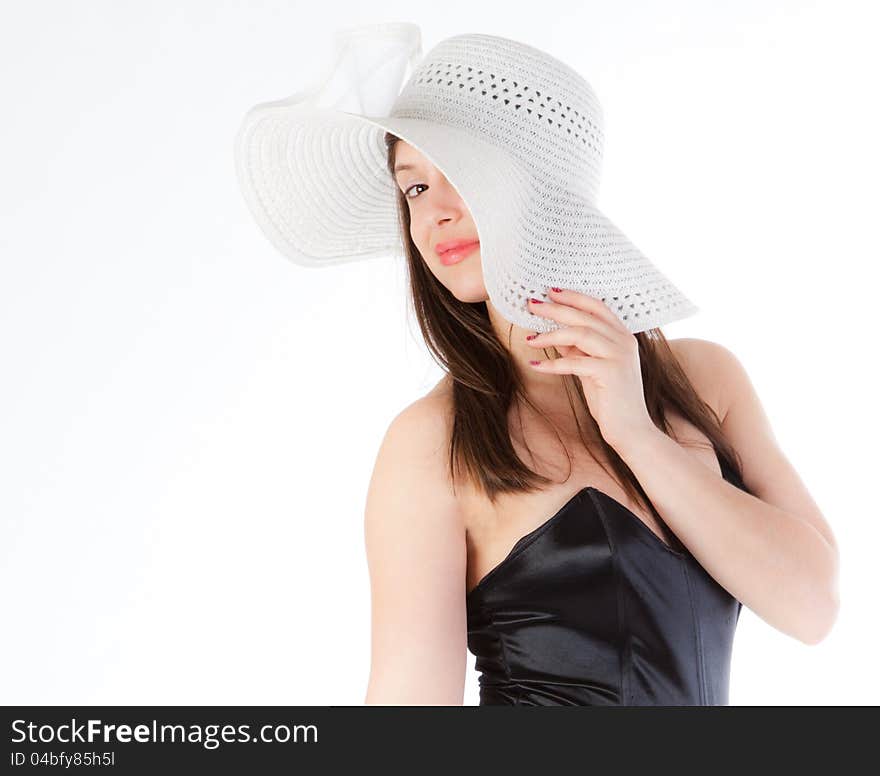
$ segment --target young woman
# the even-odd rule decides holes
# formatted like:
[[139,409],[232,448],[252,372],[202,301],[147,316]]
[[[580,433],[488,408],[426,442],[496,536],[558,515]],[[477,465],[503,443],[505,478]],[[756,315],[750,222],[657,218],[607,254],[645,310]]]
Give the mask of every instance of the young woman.
[[550,302],[530,303],[530,311],[562,325],[540,336],[505,321],[491,304],[484,286],[477,229],[463,201],[444,175],[414,147],[387,132],[388,166],[397,186],[414,307],[424,338],[447,372],[434,389],[393,418],[378,453],[366,503],[365,534],[372,593],[372,654],[366,704],[460,704],[463,700],[467,646],[475,654],[480,675],[480,703],[531,705],[581,704],[672,705],[727,704],[731,643],[742,603],[774,627],[810,645],[821,641],[837,614],[837,546],[830,527],[776,441],[746,372],[731,351],[714,342],[689,338],[667,341],[658,327],[632,335],[603,301],[571,290],[548,290]]
[[[412,301],[426,344],[446,372],[435,388],[394,417],[378,451],[366,504],[365,533],[372,597],[372,662],[365,702],[372,704],[458,704],[463,700],[467,647],[477,656],[481,704],[727,704],[731,647],[742,604],[779,630],[812,645],[832,628],[838,608],[836,543],[830,528],[778,445],[747,374],[724,346],[691,337],[667,342],[659,327],[696,309],[598,208],[597,198],[604,144],[602,109],[594,89],[574,68],[526,43],[478,33],[447,37],[422,57],[418,26],[395,22],[350,29],[337,36],[337,56],[319,88],[251,108],[236,137],[236,169],[248,206],[267,236],[292,262],[313,267],[395,253],[407,261]],[[608,297],[591,297],[582,289],[613,289]]]

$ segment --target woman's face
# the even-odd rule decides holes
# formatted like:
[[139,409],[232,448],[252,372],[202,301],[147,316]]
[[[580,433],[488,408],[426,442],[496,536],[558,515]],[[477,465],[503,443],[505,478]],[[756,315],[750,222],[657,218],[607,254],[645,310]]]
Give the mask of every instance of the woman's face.
[[[458,300],[465,302],[487,301],[488,297],[483,280],[478,233],[469,211],[458,193],[439,170],[415,148],[401,140],[396,143],[395,156],[395,180],[406,201],[409,212],[411,238],[433,274]],[[451,243],[465,244],[460,252],[442,250]]]

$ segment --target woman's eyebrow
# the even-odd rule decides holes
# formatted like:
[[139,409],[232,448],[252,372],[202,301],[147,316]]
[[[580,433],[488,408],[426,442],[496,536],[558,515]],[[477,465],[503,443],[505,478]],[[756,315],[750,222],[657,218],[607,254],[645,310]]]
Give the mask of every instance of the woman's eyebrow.
[[405,163],[402,163],[395,166],[394,170],[395,174],[400,171],[410,169],[415,169],[414,165]]

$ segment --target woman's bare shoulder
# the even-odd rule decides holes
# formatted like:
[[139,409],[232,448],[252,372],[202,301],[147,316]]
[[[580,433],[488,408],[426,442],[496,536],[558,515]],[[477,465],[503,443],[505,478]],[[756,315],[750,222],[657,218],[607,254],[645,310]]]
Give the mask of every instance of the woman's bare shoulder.
[[453,402],[452,391],[452,380],[447,373],[423,396],[411,403],[404,411],[415,416],[422,422],[430,424],[430,432],[447,440],[451,432],[451,423]]
[[667,340],[670,348],[700,397],[704,401],[715,411],[719,418],[724,417],[723,395],[718,364],[719,352],[723,350],[722,346],[709,340],[694,338],[679,338]]
[[434,460],[438,468],[438,473],[443,470],[445,458],[444,453],[448,448],[451,432],[452,402],[451,379],[446,375],[428,393],[416,399],[399,412],[392,422],[392,426],[402,430],[400,434],[408,439],[410,457],[413,451],[419,451],[421,460],[428,458]]

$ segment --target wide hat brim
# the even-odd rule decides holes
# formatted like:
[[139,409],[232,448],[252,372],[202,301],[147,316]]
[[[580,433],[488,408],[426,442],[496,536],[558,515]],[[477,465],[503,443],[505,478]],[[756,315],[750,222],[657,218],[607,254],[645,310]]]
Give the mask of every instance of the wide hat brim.
[[378,117],[314,105],[305,92],[280,101],[257,105],[246,114],[235,139],[236,175],[251,213],[274,247],[296,264],[315,267],[373,258],[405,255],[395,184],[388,171],[384,132],[391,132],[417,149],[441,171],[469,208],[480,240],[480,250],[468,259],[481,261],[485,287],[492,305],[512,324],[535,331],[551,331],[559,324],[527,311],[527,297],[546,298],[550,285],[577,290],[603,300],[633,334],[690,316],[699,310],[588,198],[566,186],[550,187],[535,178],[510,155],[471,132],[425,120],[392,116]]

